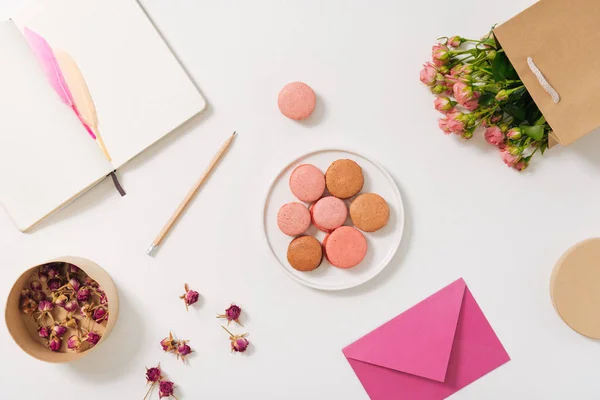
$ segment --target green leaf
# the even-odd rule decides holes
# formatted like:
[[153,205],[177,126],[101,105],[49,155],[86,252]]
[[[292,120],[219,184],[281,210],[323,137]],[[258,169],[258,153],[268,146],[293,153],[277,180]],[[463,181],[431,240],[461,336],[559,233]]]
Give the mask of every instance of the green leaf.
[[525,110],[523,108],[519,107],[514,104],[513,104],[508,103],[504,108],[504,112],[511,116],[515,118],[516,120],[521,121],[525,120],[526,116]]
[[545,141],[541,143],[540,147],[540,151],[542,155],[543,155],[545,151],[548,147],[548,141]]
[[510,64],[506,55],[503,51],[499,51],[494,59],[492,63],[492,75],[495,82],[503,81],[507,79],[508,70]]
[[497,44],[493,37],[489,37],[481,42],[481,44],[490,46],[494,48],[496,48]]
[[482,94],[479,99],[479,104],[485,106],[492,104],[495,100],[495,95],[494,93],[486,92]]
[[539,125],[529,126],[522,125],[520,127],[523,133],[524,133],[532,139],[537,141],[542,139],[544,134],[544,126]]

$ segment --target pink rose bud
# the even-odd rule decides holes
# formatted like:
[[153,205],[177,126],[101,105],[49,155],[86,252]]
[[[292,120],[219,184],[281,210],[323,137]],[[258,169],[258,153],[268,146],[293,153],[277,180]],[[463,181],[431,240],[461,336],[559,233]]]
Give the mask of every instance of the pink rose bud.
[[78,279],[74,277],[73,277],[69,280],[69,284],[73,289],[73,290],[77,291],[79,290],[81,285]]
[[448,126],[449,130],[454,133],[458,134],[462,134],[464,132],[465,126],[463,121],[461,120],[464,118],[464,114],[463,114],[459,112],[452,112],[447,114]]
[[47,312],[51,311],[54,307],[52,303],[50,301],[44,300],[40,302],[39,303],[38,308],[40,312]]
[[163,351],[168,352],[172,351],[176,349],[176,343],[171,332],[169,332],[169,336],[163,339],[160,343],[163,349]]
[[513,166],[514,169],[518,171],[522,171],[526,169],[528,167],[528,163],[524,160],[522,160],[518,162]]
[[43,300],[46,300],[46,294],[42,291],[37,291],[33,293],[32,298],[37,301],[39,302]]
[[246,351],[248,347],[249,343],[249,341],[245,338],[240,338],[236,339],[231,342],[232,350],[235,352],[239,352],[241,353]]
[[513,127],[515,128],[511,128],[507,133],[507,136],[509,139],[516,140],[520,139],[522,135],[522,132],[520,128],[516,127]]
[[27,298],[23,300],[21,304],[21,310],[24,314],[32,317],[38,308],[38,302],[32,299]]
[[497,146],[504,142],[504,135],[498,126],[490,126],[485,132],[484,136],[487,142],[495,146]]
[[97,308],[93,313],[93,318],[95,322],[99,323],[105,320],[107,316],[107,310],[103,308]]
[[452,101],[447,97],[440,96],[435,99],[434,104],[434,108],[438,111],[444,113],[445,113],[453,109],[454,105]]
[[77,301],[75,300],[71,300],[67,302],[64,307],[65,310],[71,313],[75,312],[79,307],[79,305]]
[[474,92],[472,87],[462,82],[458,82],[454,84],[453,89],[454,96],[459,104],[468,109],[473,107],[473,103],[468,103],[474,100],[476,100],[480,97],[479,93]]
[[100,297],[100,303],[101,305],[105,305],[109,303],[108,302],[107,299],[106,294],[102,293]]
[[179,344],[177,350],[180,355],[185,355],[183,356],[190,354],[192,351],[191,347],[188,345],[184,343],[180,343],[182,344]]
[[57,297],[55,301],[55,305],[59,307],[64,308],[66,304],[68,301],[68,297],[65,295],[61,295]]
[[507,91],[503,89],[498,92],[495,97],[496,101],[501,102],[507,100],[509,96]]
[[41,291],[42,289],[42,283],[39,281],[32,281],[30,284],[30,286],[31,290],[36,291]]
[[94,288],[98,288],[98,283],[90,277],[88,277],[90,276],[86,277],[84,281],[84,285],[87,286]]
[[21,298],[22,299],[31,297],[32,293],[29,289],[22,289],[21,292],[20,296]]
[[50,334],[50,330],[45,326],[43,326],[38,329],[38,335],[42,338],[48,338]]
[[57,267],[55,266],[49,266],[47,270],[48,277],[50,278],[54,278],[58,276],[59,275],[59,271]]
[[161,378],[161,374],[160,366],[156,366],[158,367],[147,368],[146,377],[146,379],[148,383],[152,382],[153,383],[159,381]]
[[452,133],[448,125],[448,120],[445,116],[444,118],[440,118],[438,121],[438,125],[441,130],[442,130],[444,134],[448,135],[448,134]]
[[52,337],[49,342],[49,347],[51,350],[51,351],[55,352],[59,351],[61,344],[61,340],[57,337]]
[[71,264],[69,266],[69,272],[73,274],[77,274],[80,270],[81,269],[76,266]]
[[238,305],[232,303],[229,308],[226,309],[224,314],[218,315],[217,314],[217,318],[220,318],[227,319],[229,325],[231,321],[234,321],[240,325],[243,325],[239,322],[239,318],[241,314],[242,310]]
[[445,64],[446,64],[449,59],[450,56],[448,47],[444,45],[437,43],[439,44],[435,44],[432,48],[432,53],[433,61],[436,66],[441,66]]
[[60,325],[55,325],[52,330],[53,330],[53,332],[56,336],[61,337],[66,333],[66,329],[64,326]]
[[39,272],[38,270],[38,278],[40,282],[45,283],[47,282],[49,277],[48,276],[47,272],[45,271],[40,270]]
[[91,343],[92,345],[96,345],[99,341],[101,337],[100,336],[98,333],[93,332],[89,332],[86,337],[85,341]]
[[74,350],[78,349],[81,344],[81,342],[78,336],[77,335],[73,335],[69,337],[67,341],[67,347],[72,350]]
[[173,396],[174,390],[174,383],[169,381],[161,381],[159,385],[159,399],[163,398],[164,397],[168,397]]
[[197,302],[199,298],[199,294],[197,291],[191,290],[189,288],[187,282],[184,286],[185,292],[180,298],[184,300],[186,311],[188,310],[188,306],[193,304]]
[[433,64],[428,62],[423,65],[423,68],[420,73],[420,81],[424,84],[431,87],[435,85],[437,72],[436,68]]
[[462,43],[465,40],[458,36],[454,36],[448,39],[448,45],[452,47],[459,47]]
[[88,301],[90,293],[90,289],[88,287],[84,286],[77,291],[77,299],[80,301],[84,302]]
[[501,152],[501,157],[503,161],[507,166],[512,167],[516,164],[519,158],[518,156],[513,155],[508,151],[507,150],[508,148],[502,151]]
[[61,287],[61,283],[60,279],[56,278],[51,278],[53,279],[49,279],[47,283],[49,291],[50,290],[56,290],[60,288]]

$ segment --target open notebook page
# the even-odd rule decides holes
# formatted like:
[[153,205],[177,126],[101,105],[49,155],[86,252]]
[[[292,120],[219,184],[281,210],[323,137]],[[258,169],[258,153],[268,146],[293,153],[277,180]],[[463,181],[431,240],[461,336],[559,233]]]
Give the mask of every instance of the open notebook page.
[[68,106],[63,103],[48,83],[39,63],[22,34],[12,21],[0,22],[0,201],[19,229],[25,230],[44,217],[111,172],[112,166],[103,156],[98,147]]
[[13,18],[21,28],[27,27],[44,37],[54,49],[68,53],[77,64],[86,82],[97,111],[99,130],[116,169],[196,114],[203,110],[206,104],[195,86],[136,0],[42,0],[30,2],[21,13]]

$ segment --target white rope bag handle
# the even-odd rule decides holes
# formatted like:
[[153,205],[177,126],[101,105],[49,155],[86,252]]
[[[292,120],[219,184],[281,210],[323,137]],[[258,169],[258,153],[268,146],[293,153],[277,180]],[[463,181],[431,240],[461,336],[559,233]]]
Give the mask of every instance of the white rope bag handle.
[[533,74],[535,75],[538,80],[540,84],[544,89],[551,97],[554,103],[560,103],[560,96],[558,93],[550,84],[546,79],[543,74],[540,70],[536,65],[531,57],[528,57],[527,60],[528,65]]

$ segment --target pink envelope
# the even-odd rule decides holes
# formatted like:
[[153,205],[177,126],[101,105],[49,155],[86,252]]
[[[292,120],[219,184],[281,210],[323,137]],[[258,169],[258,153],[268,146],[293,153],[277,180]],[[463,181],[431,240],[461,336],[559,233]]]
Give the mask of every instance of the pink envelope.
[[444,399],[510,360],[508,355],[465,283],[461,278],[411,308],[343,349],[345,355],[369,396],[373,400],[392,400],[410,399],[423,400]]

